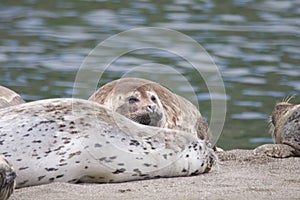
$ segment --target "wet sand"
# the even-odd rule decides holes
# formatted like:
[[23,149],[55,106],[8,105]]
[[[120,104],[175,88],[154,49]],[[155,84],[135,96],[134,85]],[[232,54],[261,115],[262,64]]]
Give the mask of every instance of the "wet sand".
[[56,183],[19,189],[18,188],[9,200],[39,200],[43,199],[62,200],[76,200],[80,199],[89,200],[103,199],[107,200],[120,199],[143,199],[147,200],[160,199],[182,200],[203,199],[296,199],[300,199],[300,158],[291,157],[293,158],[278,159],[261,156],[255,156],[251,150],[233,150],[219,153],[219,162],[209,173],[191,177],[165,178],[113,184],[78,184]]

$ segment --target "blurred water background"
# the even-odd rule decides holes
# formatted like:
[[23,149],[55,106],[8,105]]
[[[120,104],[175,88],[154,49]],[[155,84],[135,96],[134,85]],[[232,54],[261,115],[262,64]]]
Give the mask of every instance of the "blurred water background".
[[[281,101],[285,96],[296,95],[293,103],[300,103],[300,17],[300,2],[296,0],[283,1],[273,0],[228,0],[224,1],[210,0],[196,0],[144,1],[64,0],[41,1],[35,0],[2,0],[0,6],[0,84],[18,92],[28,101],[48,98],[65,97],[71,97],[76,74],[84,59],[96,45],[111,36],[130,29],[140,27],[159,27],[173,29],[189,36],[201,44],[210,55],[222,74],[226,89],[227,114],[224,128],[217,145],[225,149],[240,148],[253,148],[263,143],[268,143],[272,142],[271,136],[268,132],[268,118],[276,102]],[[173,85],[175,92],[184,94],[190,90],[194,91],[202,113],[209,121],[210,111],[210,97],[206,86],[200,75],[178,56],[157,50],[142,50],[128,53],[116,60],[100,80],[99,86],[111,80],[121,78],[129,67],[143,65],[147,63],[156,63],[170,67],[184,76],[192,87],[186,87],[180,83]],[[134,76],[147,77],[147,70],[141,72],[135,72]],[[159,67],[147,66],[149,70],[159,71]],[[166,45],[173,46],[173,41],[163,40]],[[155,81],[157,77],[150,74],[148,78]],[[153,36],[152,40],[161,41],[160,37]],[[192,56],[194,51],[189,51]]]

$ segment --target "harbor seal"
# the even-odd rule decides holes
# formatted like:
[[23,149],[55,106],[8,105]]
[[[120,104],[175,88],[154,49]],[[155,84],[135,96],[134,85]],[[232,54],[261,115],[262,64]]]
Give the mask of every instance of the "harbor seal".
[[[180,131],[142,125],[131,120],[117,113],[113,116],[113,112],[104,106],[91,101],[78,99],[48,99],[18,105],[0,109],[0,132],[1,138],[0,153],[12,163],[17,174],[16,183],[16,188],[44,184],[53,182],[86,183],[96,183],[119,182],[155,178],[181,176],[190,176],[208,172],[215,163],[216,157],[212,149],[202,140],[194,136]],[[120,123],[116,124],[116,117]]]
[[265,154],[271,157],[283,158],[287,157],[296,156],[300,156],[300,104],[297,105],[286,102],[279,102],[275,107],[272,113],[271,120],[271,131],[275,141],[275,144],[266,144],[258,147],[254,150],[256,154]]
[[16,176],[16,174],[12,166],[11,165],[4,157],[0,156],[0,199],[3,200],[7,200],[13,192],[16,182],[15,180]]
[[0,87],[0,109],[6,107],[20,104],[25,102],[20,96],[20,95],[9,89],[5,87],[1,86]]
[[90,100],[106,106],[106,107],[123,115],[130,119],[142,124],[184,131],[196,135],[201,139],[208,141],[211,137],[208,130],[208,124],[199,111],[191,102],[180,96],[175,94],[166,88],[157,83],[145,79],[137,78],[122,78],[106,84],[96,91],[89,99]]

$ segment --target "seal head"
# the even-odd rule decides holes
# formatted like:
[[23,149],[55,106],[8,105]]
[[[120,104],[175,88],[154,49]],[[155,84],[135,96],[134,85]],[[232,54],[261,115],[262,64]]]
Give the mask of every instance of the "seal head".
[[145,79],[137,78],[122,78],[111,82],[104,85],[91,96],[89,100],[96,102],[105,106],[112,110],[117,112],[141,124],[184,131],[198,136],[200,138],[208,141],[211,137],[209,132],[207,123],[199,111],[191,102],[180,96],[175,94],[166,88],[157,83]]
[[13,169],[11,165],[4,157],[0,156],[0,199],[3,200],[7,200],[13,192],[16,182],[15,183],[16,174]]
[[272,157],[277,157],[281,158],[293,156],[300,156],[300,103],[299,105],[286,102],[281,102],[276,104],[273,110],[271,117],[271,125],[270,132],[272,133],[275,143],[276,144],[266,144],[256,148],[255,152],[259,154],[265,154]]

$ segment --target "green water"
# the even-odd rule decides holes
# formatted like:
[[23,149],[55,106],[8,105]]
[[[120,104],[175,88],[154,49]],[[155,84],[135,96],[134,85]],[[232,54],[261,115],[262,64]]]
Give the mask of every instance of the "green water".
[[[28,101],[47,98],[64,97],[72,97],[75,77],[84,59],[96,45],[113,35],[136,27],[156,27],[167,28],[178,31],[192,38],[204,47],[220,70],[225,85],[227,106],[225,125],[217,145],[225,149],[240,148],[253,148],[263,143],[272,142],[268,129],[268,116],[271,112],[275,103],[290,95],[296,95],[294,102],[299,104],[300,78],[300,25],[299,21],[300,9],[300,4],[298,0],[286,1],[264,0],[237,0],[219,1],[215,0],[197,1],[90,1],[47,1],[24,0],[20,1],[2,1],[0,7],[0,84],[8,87],[18,92]],[[149,63],[163,64],[170,67],[183,75],[192,87],[183,87],[180,81],[167,87],[173,86],[175,91],[183,95],[188,92],[195,92],[197,99],[190,99],[198,101],[202,113],[210,122],[211,108],[211,100],[205,83],[197,71],[178,56],[157,49],[130,52],[111,63],[111,68],[105,72],[100,80],[99,85],[123,76],[129,68]],[[153,75],[153,71],[159,72],[159,68],[154,67],[147,71],[136,72],[135,76],[146,77],[153,80],[163,80],[165,76]],[[154,35],[151,39],[170,48],[177,45],[173,41]],[[197,53],[181,44],[180,48],[192,56],[197,57]],[[129,43],[135,43],[134,38],[129,38]],[[109,51],[118,51],[118,48],[113,49]],[[87,90],[87,95],[93,91]]]

